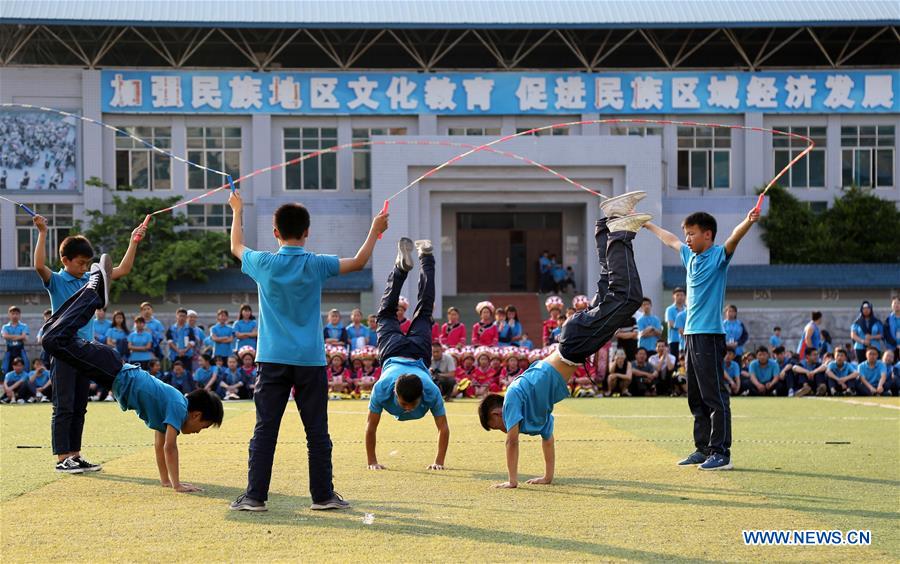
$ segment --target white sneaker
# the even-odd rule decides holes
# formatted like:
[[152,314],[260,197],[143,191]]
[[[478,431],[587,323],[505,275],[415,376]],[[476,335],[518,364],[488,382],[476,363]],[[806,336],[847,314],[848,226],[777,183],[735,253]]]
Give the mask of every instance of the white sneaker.
[[398,252],[395,264],[399,269],[405,272],[411,271],[413,267],[412,256],[414,245],[413,241],[409,238],[403,237],[398,242]]
[[20,398],[20,399],[17,400],[18,405],[19,404],[25,404],[26,402],[25,400]]
[[625,231],[637,232],[642,228],[645,223],[649,222],[653,217],[649,214],[633,214],[616,218],[608,221],[607,226],[610,232]]
[[115,399],[112,395],[113,394],[108,394],[110,395],[107,395],[104,401],[108,402],[112,402],[116,400]]
[[631,191],[602,201],[599,206],[601,210],[607,218],[613,219],[632,214],[637,203],[646,197],[646,191]]
[[415,240],[414,244],[417,250],[419,257],[427,255],[431,255],[433,252],[433,246],[431,240]]

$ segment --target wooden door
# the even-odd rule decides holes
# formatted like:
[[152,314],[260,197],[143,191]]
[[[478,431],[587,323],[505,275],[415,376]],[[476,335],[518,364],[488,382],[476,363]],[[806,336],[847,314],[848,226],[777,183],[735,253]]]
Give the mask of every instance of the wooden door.
[[510,278],[508,265],[510,245],[510,231],[502,229],[477,229],[473,230],[457,230],[457,293],[471,293],[508,291],[510,287]]

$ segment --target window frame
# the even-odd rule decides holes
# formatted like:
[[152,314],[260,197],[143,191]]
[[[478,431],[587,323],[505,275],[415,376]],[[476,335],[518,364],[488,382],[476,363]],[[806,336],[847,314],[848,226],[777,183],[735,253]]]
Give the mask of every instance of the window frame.
[[[187,231],[199,231],[220,232],[227,233],[231,226],[233,212],[227,203],[199,203],[197,204],[188,204],[185,208],[185,216],[188,220]],[[221,226],[209,225],[209,217],[218,217],[218,214],[209,213],[214,206],[222,208],[222,214],[223,222]],[[190,211],[199,207],[203,209],[202,220],[202,224],[193,224],[192,219],[198,218],[198,214],[191,214]]]
[[[27,205],[37,213],[47,218],[48,230],[46,240],[46,255],[48,264],[54,263],[57,259],[57,251],[59,244],[75,226],[75,203],[43,203],[39,204],[31,203]],[[33,269],[34,246],[37,240],[38,232],[37,228],[33,225],[30,214],[17,207],[15,214],[15,268],[18,270]],[[29,248],[27,264],[21,265],[20,260],[23,256],[19,250],[21,232],[30,234],[28,244]],[[61,217],[69,219],[70,223],[66,225],[59,225],[57,219]],[[60,211],[59,207],[68,206],[69,212]],[[65,232],[60,237],[60,231]]]
[[[806,157],[796,164],[779,179],[779,184],[786,188],[800,190],[825,190],[827,186],[828,156],[827,137],[827,127],[823,125],[782,124],[770,127],[771,129],[800,135],[814,140],[816,144],[812,151]],[[782,168],[807,147],[806,142],[792,137],[773,134],[772,139],[773,176],[779,172]],[[822,156],[822,185],[812,185],[811,180],[812,153]],[[805,168],[807,182],[805,186],[793,186],[793,172],[798,165]],[[787,153],[787,159],[779,166],[778,159],[778,153]],[[776,140],[783,140],[788,144],[784,146],[776,146]],[[821,130],[821,133],[813,134],[813,129]]]
[[[697,147],[697,129],[707,129],[696,126],[678,126],[676,133],[676,191],[704,190],[717,191],[733,190],[732,143],[731,129],[725,128],[709,127],[712,131],[709,147]],[[715,187],[715,154],[727,154],[728,172],[727,186],[721,187]],[[693,162],[695,154],[705,154],[706,164],[706,186],[693,186]],[[687,154],[687,186],[682,185],[680,181],[681,171],[681,153]],[[681,133],[681,129],[691,129],[691,147],[681,147],[681,141],[685,138]],[[716,147],[716,140],[727,140],[727,147]],[[720,131],[726,133],[717,139],[716,133]],[[707,136],[700,136],[700,139],[707,139]]]
[[[120,188],[120,186],[126,186],[135,191],[139,190],[148,192],[159,191],[169,192],[173,189],[172,158],[150,148],[136,140],[121,133],[114,132],[114,161],[115,191],[129,191],[129,188]],[[117,127],[161,149],[172,151],[172,125],[127,125]],[[134,159],[136,154],[143,155],[147,160],[147,187],[139,187],[134,185]],[[119,183],[119,153],[127,154],[128,160],[128,182],[124,185]],[[168,181],[169,185],[167,188],[157,187],[157,165],[163,163],[168,164]],[[157,130],[168,129],[168,135],[157,134]],[[120,147],[120,141],[129,143],[128,147]],[[141,129],[149,129],[149,134],[145,134]]]
[[[880,190],[893,190],[897,184],[896,176],[897,172],[895,167],[897,132],[896,127],[891,124],[842,124],[840,149],[841,159],[841,175],[840,184],[842,188],[847,188],[853,184],[861,188]],[[878,185],[878,152],[888,152],[890,156],[889,160],[891,171],[891,185]],[[860,183],[857,169],[861,154],[868,154],[870,183],[865,185]],[[861,128],[874,127],[874,145],[862,145],[860,139],[869,136],[862,133]],[[845,183],[845,157],[847,153],[851,153],[850,164],[851,183]],[[889,128],[893,131],[882,136],[892,138],[889,144],[881,145],[882,134],[878,131],[882,128]],[[844,143],[849,137],[845,131],[850,129],[856,130],[853,136],[853,145]]]
[[[371,145],[367,145],[360,147],[353,147],[351,151],[351,183],[353,191],[364,192],[371,192],[371,168],[372,164],[371,155]],[[400,127],[382,126],[361,126],[361,127],[351,127],[351,142],[355,143],[363,141],[370,141],[373,135],[392,137],[409,135],[407,126]],[[363,156],[368,155],[368,159],[363,159],[365,162],[366,172],[368,179],[368,187],[357,187],[357,155]],[[366,136],[358,136],[357,132],[366,131]],[[372,133],[373,130],[380,131],[384,131],[387,133]]]
[[[338,145],[338,128],[336,124],[327,126],[318,125],[306,126],[291,126],[283,127],[281,131],[281,143],[283,163],[299,157]],[[300,186],[296,188],[288,187],[289,167],[285,166],[282,178],[282,190],[286,193],[313,191],[321,193],[338,193],[340,186],[340,168],[337,161],[336,153],[318,155],[315,160],[318,164],[317,170],[318,186],[314,188],[307,188],[303,186],[306,172],[306,161],[301,164],[290,166],[299,166]],[[323,169],[322,165],[323,157],[328,157],[334,159],[334,187],[322,188]],[[318,148],[304,148],[304,142],[313,139],[304,137],[304,130],[317,129],[316,141]],[[295,139],[291,138],[290,140],[298,142],[299,148],[286,149],[286,143],[289,139],[287,134],[289,130],[297,130],[299,136]],[[322,131],[327,129],[334,132],[333,136],[323,137]],[[322,139],[334,140],[332,142],[326,142]]]
[[[240,178],[243,166],[244,136],[244,129],[242,125],[229,124],[225,125],[198,125],[192,124],[185,127],[185,149],[189,161],[213,169],[218,169],[231,174],[234,179]],[[214,189],[227,183],[227,179],[220,174],[200,169],[193,166],[186,166],[186,191],[206,191]],[[217,147],[209,147],[209,141],[217,138],[208,135],[207,131],[213,129],[221,129],[221,134],[218,138],[221,146]],[[229,154],[237,154],[237,170],[229,171],[227,163]],[[203,187],[192,187],[191,182],[191,176],[203,173]],[[209,165],[209,157],[210,153],[220,153],[221,165]],[[228,147],[226,142],[230,140],[239,139],[239,147]],[[236,129],[241,133],[236,137],[226,135],[226,130]],[[191,141],[202,138],[202,147],[191,147]],[[191,135],[191,130],[202,129],[202,137]],[[191,153],[201,153],[203,157],[199,159]],[[210,186],[210,178],[216,179],[212,181],[215,185]]]

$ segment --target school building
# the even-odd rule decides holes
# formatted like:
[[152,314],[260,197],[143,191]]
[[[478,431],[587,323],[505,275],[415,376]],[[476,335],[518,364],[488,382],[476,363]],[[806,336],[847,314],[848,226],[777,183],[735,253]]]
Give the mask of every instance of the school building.
[[[756,202],[756,192],[807,145],[800,138],[702,124],[775,129],[813,138],[816,148],[780,181],[814,210],[823,209],[849,184],[871,187],[889,206],[900,203],[898,136],[900,129],[900,11],[892,1],[773,3],[727,2],[454,2],[392,3],[353,1],[321,3],[243,3],[212,10],[202,3],[116,2],[5,2],[0,23],[0,102],[62,109],[111,124],[187,159],[238,177],[333,146],[372,141],[377,143],[320,155],[242,181],[246,244],[256,249],[275,249],[270,215],[283,202],[301,201],[314,217],[308,246],[319,252],[352,256],[366,235],[371,218],[390,197],[391,227],[364,273],[332,281],[325,302],[372,304],[393,264],[396,237],[432,238],[438,251],[438,312],[447,304],[538,290],[537,257],[546,249],[574,268],[577,290],[592,293],[598,269],[592,236],[600,199],[515,156],[528,158],[608,197],[639,188],[649,194],[640,207],[676,233],[685,214],[701,209],[717,216],[721,241]],[[222,176],[193,168],[107,129],[79,121],[37,121],[20,107],[0,107],[0,117],[24,131],[33,126],[63,139],[68,124],[75,157],[70,171],[54,160],[61,184],[38,168],[23,185],[24,168],[37,165],[52,140],[7,162],[2,194],[29,205],[51,218],[51,245],[90,209],[114,213],[112,196],[149,197],[194,197],[225,182]],[[883,302],[900,287],[899,265],[880,265],[862,278],[836,278],[828,265],[806,267],[804,277],[769,262],[769,252],[755,227],[734,256],[729,297],[752,309],[777,311],[827,298],[835,307],[856,307],[859,296]],[[8,299],[37,307],[46,300],[34,275],[28,276],[35,234],[27,214],[0,201],[0,282]],[[634,244],[645,292],[661,304],[684,274],[677,257],[646,232]],[[167,303],[241,301],[255,289],[239,272],[214,273],[208,285],[182,279],[171,283]],[[225,230],[230,223],[226,190],[177,211],[188,216],[191,230]],[[568,121],[570,125],[524,135],[476,152],[394,195],[434,167],[475,146],[534,128]],[[96,177],[112,189],[84,185]],[[404,294],[415,295],[415,271]]]

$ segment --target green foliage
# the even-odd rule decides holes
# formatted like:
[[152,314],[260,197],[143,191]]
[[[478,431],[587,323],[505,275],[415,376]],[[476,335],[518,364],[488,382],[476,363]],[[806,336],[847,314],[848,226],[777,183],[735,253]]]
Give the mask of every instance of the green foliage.
[[811,211],[806,205],[780,186],[774,186],[769,192],[770,202],[770,213],[759,222],[764,232],[762,236],[770,251],[770,259],[773,264],[796,263],[887,263],[900,262],[900,211],[895,204],[875,196],[871,190],[852,187],[844,190],[842,195],[834,200],[832,207],[819,215]]
[[[205,270],[221,268],[232,264],[228,250],[228,237],[223,233],[187,231],[175,229],[188,223],[183,215],[166,213],[153,216],[145,238],[139,244],[134,265],[131,272],[111,287],[115,298],[123,291],[131,291],[154,297],[163,296],[168,280],[186,277],[206,282]],[[115,213],[105,214],[98,211],[89,211],[90,226],[84,233],[91,241],[97,253],[110,253],[115,264],[124,256],[133,231],[150,212],[168,207],[177,202],[180,198],[121,198],[114,195]]]

